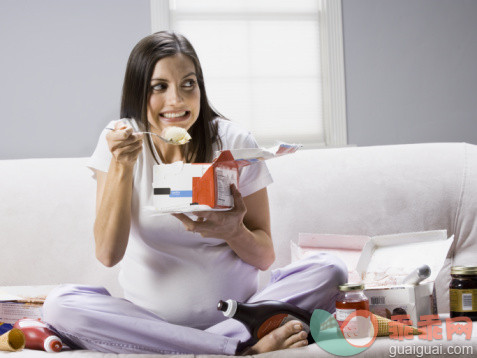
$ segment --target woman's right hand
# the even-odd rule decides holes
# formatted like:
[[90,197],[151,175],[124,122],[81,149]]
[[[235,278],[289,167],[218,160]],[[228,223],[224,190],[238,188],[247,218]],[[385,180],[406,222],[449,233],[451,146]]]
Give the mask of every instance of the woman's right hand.
[[142,149],[143,139],[143,133],[135,133],[133,129],[130,125],[119,120],[115,124],[113,130],[106,134],[106,139],[114,160],[118,163],[127,166],[134,166],[135,163]]

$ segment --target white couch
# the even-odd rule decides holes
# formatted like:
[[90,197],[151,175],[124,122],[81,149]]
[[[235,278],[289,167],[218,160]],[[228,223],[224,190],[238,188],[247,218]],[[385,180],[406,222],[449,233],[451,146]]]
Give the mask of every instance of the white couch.
[[[461,143],[444,143],[328,149],[302,150],[295,154],[267,161],[275,182],[269,188],[272,222],[272,233],[278,258],[272,268],[287,264],[290,260],[290,240],[296,241],[300,232],[374,235],[441,229],[446,229],[449,235],[456,235],[444,268],[437,279],[438,313],[448,312],[448,287],[450,280],[450,267],[454,265],[477,265],[477,146]],[[2,268],[0,286],[19,285],[49,285],[69,282],[106,286],[113,295],[122,295],[116,279],[117,268],[105,268],[95,259],[92,230],[95,206],[95,182],[85,164],[85,158],[0,160],[0,260]],[[304,348],[265,354],[260,357],[311,357],[332,356],[314,344]],[[385,338],[378,338],[371,348],[359,355],[373,357],[389,356],[389,345],[410,345],[410,341],[398,342]],[[59,353],[65,355],[104,356],[99,352],[71,351]],[[25,350],[13,356],[44,356],[45,352]],[[477,352],[477,338],[464,342]],[[417,345],[438,344],[421,340],[412,342]],[[438,342],[445,346],[457,343],[454,337],[453,342]],[[269,275],[266,271],[261,277],[265,281]],[[474,325],[474,338],[477,333]]]

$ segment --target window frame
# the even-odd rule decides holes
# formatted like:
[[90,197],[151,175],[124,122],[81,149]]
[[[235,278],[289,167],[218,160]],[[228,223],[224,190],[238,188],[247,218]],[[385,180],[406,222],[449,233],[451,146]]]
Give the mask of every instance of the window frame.
[[[347,119],[344,59],[343,40],[342,11],[342,0],[317,0],[320,4],[319,19],[321,47],[320,48],[322,79],[322,90],[323,122],[324,144],[306,145],[307,148],[320,147],[342,147],[348,145],[347,130]],[[169,0],[150,0],[151,16],[151,32],[170,30],[171,20]]]

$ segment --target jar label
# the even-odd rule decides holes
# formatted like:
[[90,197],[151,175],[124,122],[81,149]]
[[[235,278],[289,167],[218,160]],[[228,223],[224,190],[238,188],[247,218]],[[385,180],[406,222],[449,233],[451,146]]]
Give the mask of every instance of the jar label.
[[345,321],[348,316],[353,313],[356,312],[356,309],[336,309],[336,319],[340,325],[341,327],[341,323]]
[[450,312],[477,312],[477,289],[450,289],[449,293],[450,297]]

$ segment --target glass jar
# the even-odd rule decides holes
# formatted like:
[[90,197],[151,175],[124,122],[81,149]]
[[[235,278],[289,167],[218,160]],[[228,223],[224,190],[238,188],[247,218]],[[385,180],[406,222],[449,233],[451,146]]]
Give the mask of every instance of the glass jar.
[[449,287],[450,305],[450,318],[463,316],[468,317],[473,321],[477,321],[477,266],[455,266],[451,268],[451,282]]
[[364,288],[364,284],[352,284],[348,283],[339,286],[339,290],[340,292],[336,300],[336,319],[340,327],[349,315],[359,310],[365,310],[369,311],[369,301],[363,292]]

